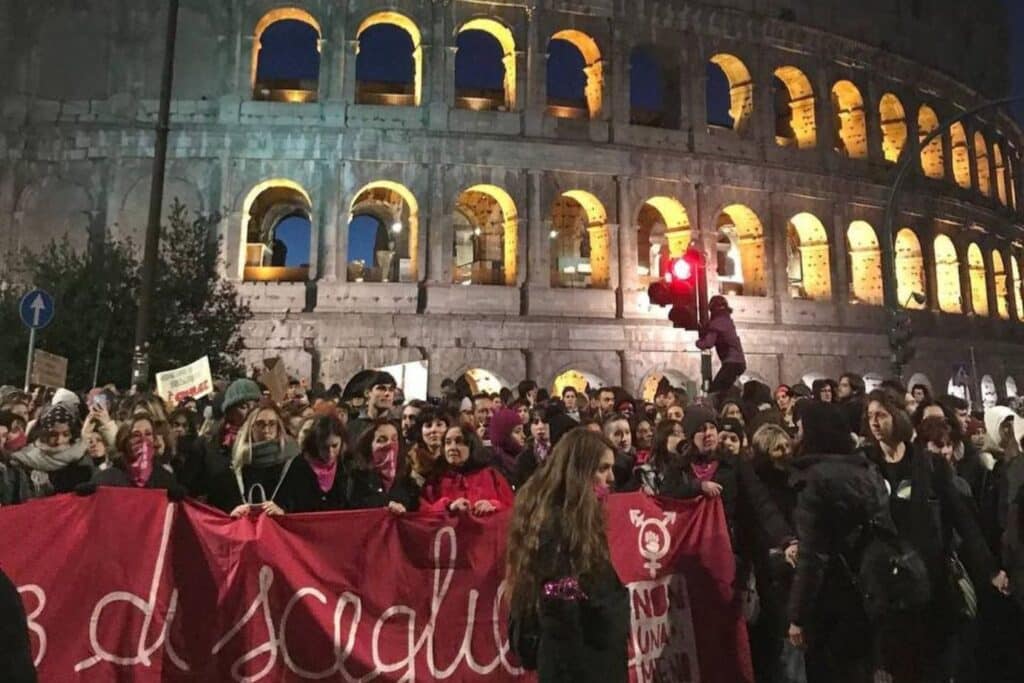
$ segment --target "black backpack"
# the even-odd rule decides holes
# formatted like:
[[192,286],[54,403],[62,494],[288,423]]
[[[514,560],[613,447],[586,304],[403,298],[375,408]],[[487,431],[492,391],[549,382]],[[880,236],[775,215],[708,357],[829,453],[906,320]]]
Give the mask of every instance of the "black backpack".
[[888,615],[896,613],[910,613],[920,611],[929,603],[932,593],[931,584],[926,565],[919,552],[908,542],[901,538],[892,530],[869,523],[861,528],[856,546],[849,556],[857,558],[857,573],[853,572],[845,554],[840,556],[852,582],[862,596],[866,614],[873,621],[878,621]]

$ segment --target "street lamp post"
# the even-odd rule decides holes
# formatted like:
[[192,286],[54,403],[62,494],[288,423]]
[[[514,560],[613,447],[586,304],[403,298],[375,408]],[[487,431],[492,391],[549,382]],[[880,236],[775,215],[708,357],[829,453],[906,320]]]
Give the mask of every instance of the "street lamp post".
[[[885,210],[882,239],[882,259],[885,276],[883,280],[884,303],[891,319],[901,311],[901,302],[898,301],[895,258],[894,227],[898,196],[912,164],[916,163],[920,155],[908,146],[898,161],[896,173],[889,194]],[[1015,95],[987,102],[965,111],[945,121],[919,141],[916,150],[924,149],[933,140],[942,135],[956,123],[990,109],[1024,101],[1024,95]],[[902,373],[902,365],[897,358],[897,349],[893,348],[893,370],[898,378]]]

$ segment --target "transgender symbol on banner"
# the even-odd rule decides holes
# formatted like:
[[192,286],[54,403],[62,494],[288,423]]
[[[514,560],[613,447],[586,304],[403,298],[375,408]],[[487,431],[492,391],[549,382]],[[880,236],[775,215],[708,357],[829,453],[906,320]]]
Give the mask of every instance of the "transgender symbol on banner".
[[650,577],[654,578],[661,567],[660,561],[668,554],[671,546],[671,536],[668,525],[676,522],[676,512],[665,512],[661,519],[653,518],[646,518],[640,510],[632,509],[630,513],[630,521],[639,528],[638,540],[639,552],[647,561],[644,566],[650,571]]

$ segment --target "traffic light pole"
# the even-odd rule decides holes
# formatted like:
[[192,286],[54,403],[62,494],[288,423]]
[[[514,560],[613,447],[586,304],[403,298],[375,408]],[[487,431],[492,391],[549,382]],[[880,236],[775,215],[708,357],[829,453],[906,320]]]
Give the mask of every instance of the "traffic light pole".
[[[701,331],[709,324],[708,299],[707,264],[708,260],[706,255],[702,249],[700,255],[700,264],[697,275],[697,306],[699,325]],[[712,364],[711,349],[701,351],[701,375],[702,379],[701,388],[702,395],[707,396],[709,392],[712,379]]]

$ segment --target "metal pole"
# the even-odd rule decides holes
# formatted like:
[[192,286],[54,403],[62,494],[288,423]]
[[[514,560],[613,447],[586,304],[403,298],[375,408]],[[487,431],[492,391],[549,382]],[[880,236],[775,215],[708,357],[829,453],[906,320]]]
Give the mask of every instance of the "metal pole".
[[[970,353],[972,368],[973,388],[977,392],[973,397],[971,404],[976,403],[974,401],[981,402],[982,408],[984,408],[980,379],[978,373],[974,346],[970,346]],[[974,406],[972,404],[969,409],[973,410]]]
[[150,192],[149,212],[146,232],[135,334],[135,351],[133,359],[132,386],[148,381],[148,360],[149,346],[148,339],[153,290],[158,253],[168,138],[179,0],[169,0],[168,8],[164,60],[162,73],[160,105],[156,133],[153,168]]
[[24,385],[24,389],[26,393],[30,390],[30,381],[32,369],[36,337],[36,329],[32,328],[30,331],[30,337],[29,342]]
[[97,340],[97,345],[94,369],[92,387],[95,388],[98,384],[98,378],[100,365],[101,355],[104,343],[104,337],[102,336]]

